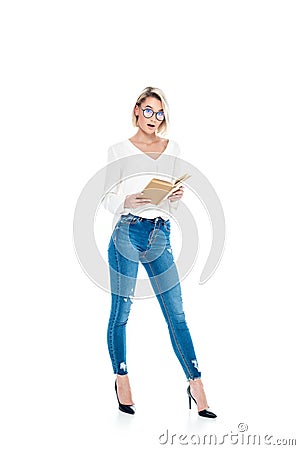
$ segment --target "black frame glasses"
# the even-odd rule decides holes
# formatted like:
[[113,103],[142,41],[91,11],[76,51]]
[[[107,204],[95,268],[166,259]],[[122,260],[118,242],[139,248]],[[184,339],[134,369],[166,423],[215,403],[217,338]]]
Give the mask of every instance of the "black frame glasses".
[[[143,109],[141,106],[139,106],[140,108],[143,112],[143,116],[146,118],[151,118],[155,114],[156,119],[161,122],[165,119],[165,116],[163,111],[154,112],[151,108],[148,107]],[[145,114],[145,111],[151,111],[151,114]],[[160,114],[162,118],[159,118],[158,114]]]

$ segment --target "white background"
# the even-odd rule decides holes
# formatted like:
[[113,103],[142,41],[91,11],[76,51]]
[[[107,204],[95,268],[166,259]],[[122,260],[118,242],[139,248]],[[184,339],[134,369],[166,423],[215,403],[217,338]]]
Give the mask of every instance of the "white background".
[[[299,402],[298,340],[299,264],[299,78],[299,1],[169,1],[32,1],[13,1],[2,1],[0,16],[1,50],[1,253],[2,265],[1,298],[1,398],[0,449],[43,449],[182,448],[178,436],[187,433],[186,443],[192,434],[216,433],[221,442],[222,434],[238,433],[238,423],[247,423],[249,434],[272,435],[277,438],[297,438],[296,419]],[[155,299],[138,301],[134,305],[128,326],[128,362],[137,414],[132,418],[118,412],[114,389],[114,379],[106,346],[106,329],[109,312],[109,295],[91,282],[79,265],[74,249],[72,231],[74,211],[78,196],[86,183],[105,164],[107,146],[133,135],[131,110],[140,91],[147,85],[158,86],[166,92],[171,108],[171,128],[169,137],[179,142],[183,158],[197,166],[213,185],[223,205],[226,221],[226,245],[224,255],[216,272],[206,284],[198,285],[198,279],[210,246],[208,217],[200,212],[200,253],[197,265],[182,285],[186,314],[196,349],[210,408],[218,414],[216,422],[198,418],[195,407],[189,414],[185,376],[173,353],[164,320]],[[160,445],[158,437],[167,431],[176,435],[173,444]],[[98,241],[109,234],[98,221],[95,230]]]

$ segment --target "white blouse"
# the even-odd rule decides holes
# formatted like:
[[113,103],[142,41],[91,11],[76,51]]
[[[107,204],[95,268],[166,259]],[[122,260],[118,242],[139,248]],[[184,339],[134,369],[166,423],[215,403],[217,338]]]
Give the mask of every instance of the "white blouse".
[[[104,207],[114,214],[119,215],[126,215],[130,213],[140,217],[153,219],[159,216],[166,220],[170,217],[170,213],[178,208],[179,201],[171,202],[167,199],[163,200],[159,205],[148,204],[134,209],[124,208],[124,202],[127,195],[141,192],[150,180],[154,177],[158,177],[173,182],[178,175],[178,170],[175,177],[176,162],[181,150],[175,141],[169,140],[166,148],[156,160],[152,158],[137,147],[128,139],[112,146],[108,149],[108,165],[106,169]],[[109,164],[118,161],[118,163],[111,165]],[[179,176],[183,174],[179,173]]]

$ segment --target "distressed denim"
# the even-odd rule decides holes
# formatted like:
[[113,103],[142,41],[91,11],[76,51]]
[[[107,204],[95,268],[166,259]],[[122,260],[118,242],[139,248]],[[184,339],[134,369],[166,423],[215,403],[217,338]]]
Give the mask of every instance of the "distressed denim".
[[153,219],[147,219],[130,214],[121,216],[114,229],[108,247],[108,255],[112,303],[107,333],[108,348],[115,374],[124,375],[128,373],[126,359],[126,327],[134,295],[139,263],[141,262],[145,268],[167,324],[173,348],[178,359],[188,380],[201,377],[192,341],[183,310],[181,287],[176,266],[173,257],[170,241],[170,220],[165,220],[160,217]]

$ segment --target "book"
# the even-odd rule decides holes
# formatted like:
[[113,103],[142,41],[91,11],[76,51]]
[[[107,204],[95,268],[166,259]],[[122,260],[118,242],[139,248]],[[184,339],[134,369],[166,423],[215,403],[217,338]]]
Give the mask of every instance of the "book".
[[168,181],[157,178],[153,178],[145,187],[142,192],[143,198],[147,198],[151,199],[151,203],[158,205],[170,194],[178,189],[182,184],[184,180],[188,179],[192,175],[186,174],[178,178],[172,183]]

